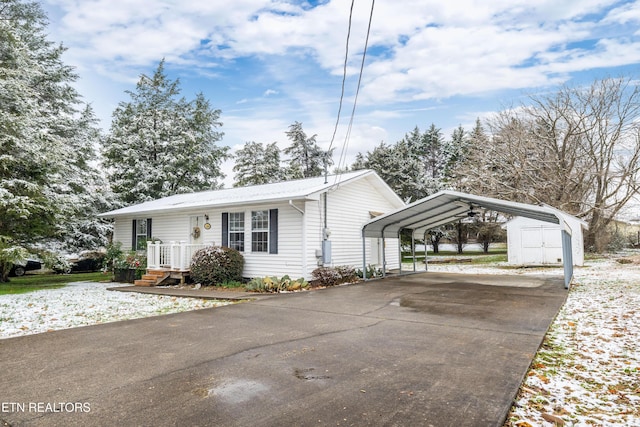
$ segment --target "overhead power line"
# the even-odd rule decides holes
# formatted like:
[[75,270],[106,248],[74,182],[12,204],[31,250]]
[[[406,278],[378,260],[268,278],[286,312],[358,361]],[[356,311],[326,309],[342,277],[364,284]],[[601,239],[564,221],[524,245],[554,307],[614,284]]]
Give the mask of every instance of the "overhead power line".
[[[340,171],[344,162],[346,164],[346,153],[354,119],[358,96],[361,85],[369,38],[371,29],[373,13],[375,5],[375,0],[372,0],[366,36],[356,91],[354,98],[349,124],[342,146],[340,157],[337,166]],[[353,15],[353,11],[355,0],[352,0],[350,9],[344,59],[342,85],[338,111],[335,124],[334,129],[330,143],[329,150],[332,149],[339,124],[344,98],[347,69],[349,54],[349,48]],[[339,176],[339,172],[335,177],[336,183]]]

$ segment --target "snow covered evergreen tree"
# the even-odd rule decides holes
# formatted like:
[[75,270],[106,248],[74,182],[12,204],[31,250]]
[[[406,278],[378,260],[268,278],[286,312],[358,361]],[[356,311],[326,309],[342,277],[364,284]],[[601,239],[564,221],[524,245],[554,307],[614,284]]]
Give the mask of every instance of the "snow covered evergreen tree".
[[180,80],[170,81],[164,70],[163,59],[152,76],[141,75],[135,91],[126,91],[132,100],[121,102],[114,112],[110,131],[103,145],[104,166],[108,169],[108,177],[114,191],[125,205],[142,202],[176,194],[220,188],[219,180],[224,177],[220,167],[222,162],[227,156],[227,147],[215,146],[223,134],[215,130],[223,124],[219,121],[220,111],[212,109],[208,100],[200,93],[191,102],[180,96]]
[[420,156],[424,164],[426,173],[433,181],[433,185],[434,189],[440,185],[437,183],[444,175],[444,171],[446,164],[446,160],[443,154],[444,139],[440,128],[438,128],[432,123],[428,130],[422,135],[422,140]]
[[[99,134],[94,125],[91,111],[80,101],[80,96],[71,85],[77,77],[71,67],[64,65],[61,57],[65,49],[47,40],[46,30],[47,20],[39,4],[14,0],[4,0],[0,9],[0,237],[4,254],[16,247],[32,249],[65,239],[76,224],[83,223],[92,236],[91,246],[103,240],[105,231],[92,214],[95,199],[88,187],[97,184],[99,180],[92,165],[84,160],[92,159]],[[79,242],[75,241],[73,247],[78,247]]]
[[[468,155],[471,138],[467,134],[461,125],[452,132],[451,139],[446,141],[443,146],[443,156],[445,163],[443,172],[443,176],[448,186],[456,188],[459,177],[457,171],[465,161]],[[481,126],[478,119],[476,126]]]
[[323,151],[317,144],[316,139],[317,135],[308,137],[302,128],[302,124],[296,121],[291,125],[286,133],[287,137],[291,140],[292,144],[283,151],[289,156],[288,162],[287,179],[295,179],[322,176],[325,169],[333,164],[332,155],[332,151]]
[[265,147],[261,143],[251,142],[247,142],[243,148],[237,151],[235,158],[235,164],[233,169],[236,173],[235,178],[234,187],[263,184],[281,181],[280,151],[275,142],[270,144]]
[[357,161],[351,168],[368,168],[376,171],[387,184],[405,201],[414,201],[430,195],[444,188],[444,174],[446,161],[443,157],[444,144],[440,129],[433,126],[423,134],[417,126],[401,140],[392,145],[381,143],[365,156],[359,154]]

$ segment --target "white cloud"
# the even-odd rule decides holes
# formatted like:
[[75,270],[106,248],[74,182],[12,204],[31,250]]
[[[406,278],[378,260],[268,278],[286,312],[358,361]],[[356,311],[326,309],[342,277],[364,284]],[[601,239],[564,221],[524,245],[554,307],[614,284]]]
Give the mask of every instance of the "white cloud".
[[[366,84],[364,101],[389,102],[398,98],[406,100],[431,98],[548,84],[557,81],[553,73],[610,60],[615,54],[619,63],[629,63],[615,47],[622,46],[614,40],[600,47],[612,49],[605,54],[598,54],[585,61],[589,53],[564,56],[554,54],[568,44],[589,38],[590,32],[599,24],[593,16],[615,2],[602,0],[558,2],[554,0],[536,1],[523,0],[434,2],[428,5],[424,1],[377,2],[374,16],[371,38],[372,53],[365,71]],[[336,75],[341,73],[350,1],[335,0],[307,10],[294,2],[248,0],[230,2],[170,1],[144,0],[133,2],[125,0],[97,0],[93,1],[49,0],[67,11],[62,22],[78,61],[88,61],[122,63],[130,66],[148,66],[165,57],[174,64],[194,62],[193,56],[213,55],[221,60],[257,55],[263,58],[286,55],[304,61],[313,58],[321,68]],[[356,2],[353,18],[350,73],[357,71],[368,19],[370,2]],[[613,9],[603,22],[637,20],[640,14],[638,4],[633,2]],[[559,62],[558,71],[551,65],[539,62],[553,58]],[[581,22],[570,22],[579,17]]]
[[[207,76],[214,106],[222,93],[230,110],[223,108],[225,142],[235,146],[251,140],[266,143],[278,141],[287,146],[285,131],[294,120],[301,121],[308,135],[317,133],[322,144],[328,144],[334,126],[340,92],[350,0],[333,0],[311,8],[306,1],[246,0],[223,2],[192,0],[44,0],[62,9],[54,33],[70,48],[67,55],[83,74],[95,74],[116,82],[135,84],[141,73],[149,74],[163,56],[169,67],[196,77]],[[573,72],[640,63],[640,43],[637,25],[640,20],[640,1],[607,0],[464,0],[448,1],[402,0],[376,3],[355,126],[350,139],[350,154],[368,150],[381,141],[394,142],[414,125],[434,121],[435,110],[448,108],[438,101],[465,96],[480,96],[511,90],[548,87],[568,80]],[[342,143],[351,109],[371,5],[370,1],[357,1],[354,9],[346,90],[341,123],[334,144]],[[420,121],[407,127],[405,120]],[[240,103],[246,110],[236,110]]]

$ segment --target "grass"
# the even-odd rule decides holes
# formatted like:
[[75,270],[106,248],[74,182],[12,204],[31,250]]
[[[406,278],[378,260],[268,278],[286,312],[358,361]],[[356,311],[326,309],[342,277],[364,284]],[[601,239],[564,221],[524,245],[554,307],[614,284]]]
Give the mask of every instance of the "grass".
[[[440,251],[437,255],[430,251],[428,255],[429,260],[450,259],[457,259],[461,258],[470,259],[472,264],[488,264],[507,261],[507,252],[506,248],[501,248],[499,249],[490,249],[488,254],[481,251],[475,251],[463,252],[463,254],[458,254],[457,251]],[[403,253],[403,263],[410,263],[413,262],[409,253]],[[424,262],[424,252],[416,252],[417,260],[420,264]],[[452,263],[456,263],[454,260]]]
[[101,281],[110,280],[111,275],[98,272],[92,273],[64,274],[59,275],[51,274],[42,275],[40,274],[17,277],[10,278],[10,282],[4,283],[0,283],[0,295],[26,293],[39,290],[60,288],[71,282],[86,281]]

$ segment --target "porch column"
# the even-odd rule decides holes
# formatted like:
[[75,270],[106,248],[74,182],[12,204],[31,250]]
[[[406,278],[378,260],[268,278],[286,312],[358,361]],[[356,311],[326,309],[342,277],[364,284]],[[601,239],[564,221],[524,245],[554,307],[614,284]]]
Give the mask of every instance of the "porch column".
[[187,245],[186,241],[180,241],[179,250],[179,269],[181,270],[185,270],[187,251]]
[[160,256],[161,251],[160,242],[156,241],[147,247],[151,246],[153,251],[152,257],[148,257],[148,261],[150,259],[152,260],[153,268],[159,268],[160,266],[161,254]]
[[179,268],[180,258],[180,244],[174,241],[173,241],[171,242],[170,243],[170,266],[171,270],[176,270]]

